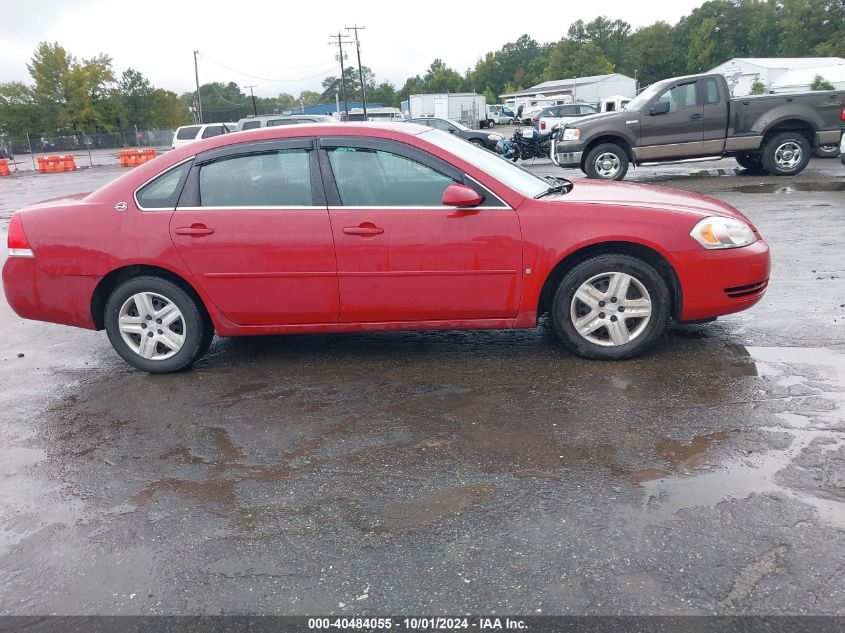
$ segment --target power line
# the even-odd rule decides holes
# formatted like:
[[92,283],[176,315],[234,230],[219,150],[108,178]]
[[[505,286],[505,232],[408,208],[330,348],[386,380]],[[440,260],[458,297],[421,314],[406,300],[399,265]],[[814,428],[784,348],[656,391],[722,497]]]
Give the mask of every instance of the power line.
[[342,46],[344,43],[351,44],[352,40],[343,40],[340,31],[336,35],[332,35],[329,37],[336,38],[336,42],[330,40],[329,45],[338,47],[338,55],[341,73],[340,74],[341,89],[344,105],[344,112],[347,118],[349,113],[346,92],[344,62],[343,64],[344,55]]

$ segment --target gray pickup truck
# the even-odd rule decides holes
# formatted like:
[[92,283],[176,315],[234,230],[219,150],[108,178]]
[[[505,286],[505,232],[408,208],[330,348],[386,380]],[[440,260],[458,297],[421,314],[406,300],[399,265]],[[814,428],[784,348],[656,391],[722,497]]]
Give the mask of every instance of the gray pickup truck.
[[716,73],[672,78],[653,84],[626,105],[624,110],[585,117],[554,130],[550,156],[556,165],[563,167],[580,167],[590,178],[622,180],[631,164],[641,165],[692,160],[709,160],[732,155],[743,168],[779,175],[793,175],[802,171],[809,161],[813,148],[839,143],[845,121],[845,91],[832,91],[754,96],[731,98],[725,77]]

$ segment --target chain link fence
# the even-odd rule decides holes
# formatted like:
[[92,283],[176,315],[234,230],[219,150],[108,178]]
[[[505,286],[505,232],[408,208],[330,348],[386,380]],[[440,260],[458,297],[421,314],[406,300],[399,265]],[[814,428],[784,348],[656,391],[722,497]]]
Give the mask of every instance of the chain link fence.
[[91,134],[83,133],[72,135],[46,137],[39,134],[28,134],[22,137],[14,137],[0,136],[0,159],[7,158],[11,171],[33,170],[39,157],[44,156],[73,154],[78,167],[119,164],[118,151],[122,149],[143,148],[152,148],[160,151],[170,149],[176,129],[163,129],[137,130],[133,128],[124,128],[111,133],[103,133]]

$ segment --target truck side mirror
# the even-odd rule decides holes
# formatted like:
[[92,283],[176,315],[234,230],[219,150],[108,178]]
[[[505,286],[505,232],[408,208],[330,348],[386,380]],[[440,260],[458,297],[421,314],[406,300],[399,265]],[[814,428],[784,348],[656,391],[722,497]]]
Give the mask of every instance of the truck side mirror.
[[660,115],[668,113],[670,110],[670,105],[671,105],[669,101],[658,101],[650,108],[650,115]]

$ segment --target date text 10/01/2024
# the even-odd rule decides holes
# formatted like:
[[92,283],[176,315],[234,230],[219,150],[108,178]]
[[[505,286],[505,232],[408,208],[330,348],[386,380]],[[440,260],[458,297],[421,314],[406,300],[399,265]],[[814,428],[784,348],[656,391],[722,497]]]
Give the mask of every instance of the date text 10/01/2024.
[[308,630],[356,630],[360,629],[377,630],[403,629],[408,630],[466,630],[470,629],[487,630],[524,630],[528,628],[524,620],[507,618],[489,617],[468,618],[464,617],[455,618],[441,617],[419,617],[389,618],[308,618]]

